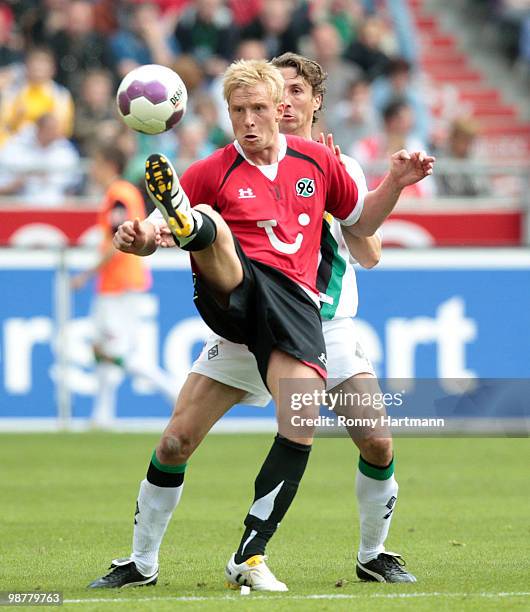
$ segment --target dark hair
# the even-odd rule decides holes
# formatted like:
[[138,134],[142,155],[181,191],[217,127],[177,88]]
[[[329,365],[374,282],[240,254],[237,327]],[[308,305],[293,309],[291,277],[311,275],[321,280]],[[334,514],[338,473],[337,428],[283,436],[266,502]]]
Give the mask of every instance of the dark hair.
[[351,95],[356,88],[360,86],[370,87],[371,86],[370,82],[363,76],[361,76],[349,82],[346,88],[345,93],[347,96]]
[[314,97],[320,95],[322,98],[321,106],[313,115],[313,124],[317,121],[317,112],[323,108],[323,99],[326,91],[326,87],[324,83],[327,77],[327,74],[318,63],[298,54],[290,52],[285,53],[272,59],[271,62],[276,68],[294,68],[299,76],[303,77],[312,88],[312,93]]
[[392,119],[400,113],[403,108],[408,108],[409,104],[405,100],[401,98],[395,98],[388,103],[384,108],[382,114],[385,124]]
[[46,55],[55,65],[56,61],[55,60],[55,56],[53,51],[50,47],[42,45],[35,45],[30,47],[26,50],[25,59],[26,63],[28,59],[36,55]]
[[404,72],[410,73],[412,69],[412,64],[403,58],[399,57],[391,60],[388,65],[386,72],[387,76],[391,77]]
[[128,160],[124,151],[115,145],[100,145],[95,150],[95,155],[101,157],[105,161],[111,164],[115,167],[118,174],[122,176]]

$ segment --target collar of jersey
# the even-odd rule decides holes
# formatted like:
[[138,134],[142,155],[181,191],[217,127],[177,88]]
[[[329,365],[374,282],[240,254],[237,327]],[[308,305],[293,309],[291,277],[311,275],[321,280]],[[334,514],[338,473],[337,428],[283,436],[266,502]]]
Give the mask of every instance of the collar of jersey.
[[[267,166],[271,166],[270,167],[274,166],[285,157],[287,148],[287,144],[286,140],[285,135],[280,133],[279,136],[280,147],[278,155],[278,160],[274,163]],[[234,140],[234,146],[240,155],[251,165],[259,167],[253,162],[247,158],[240,144],[237,140]]]

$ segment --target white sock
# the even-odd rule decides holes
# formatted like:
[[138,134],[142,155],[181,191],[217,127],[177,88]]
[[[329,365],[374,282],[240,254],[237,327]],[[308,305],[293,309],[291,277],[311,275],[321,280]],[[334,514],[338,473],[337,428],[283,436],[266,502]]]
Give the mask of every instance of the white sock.
[[94,423],[103,425],[112,423],[116,415],[116,400],[117,390],[123,379],[123,374],[121,368],[114,364],[101,362],[96,365],[95,370],[98,386],[94,402],[94,406],[91,418]]
[[158,553],[164,535],[173,512],[180,500],[184,484],[177,487],[160,487],[152,484],[145,479],[141,483],[137,503],[133,539],[133,551],[131,558],[135,563],[139,572],[145,576],[150,576],[155,573],[158,568]]
[[360,523],[360,543],[358,556],[361,563],[365,563],[377,557],[380,553],[385,551],[384,543],[387,537],[398,494],[398,486],[393,473],[388,479],[380,480],[366,476],[358,468],[356,476],[356,493],[359,507]]

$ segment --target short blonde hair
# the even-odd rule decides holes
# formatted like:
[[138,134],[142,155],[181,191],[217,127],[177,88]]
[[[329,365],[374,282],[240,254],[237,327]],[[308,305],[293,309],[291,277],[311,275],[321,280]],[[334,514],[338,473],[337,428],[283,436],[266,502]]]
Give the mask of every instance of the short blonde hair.
[[232,63],[228,68],[225,73],[223,81],[223,92],[225,100],[229,103],[230,98],[234,90],[241,87],[253,87],[261,83],[265,84],[270,94],[274,104],[278,104],[282,102],[283,98],[284,80],[280,71],[269,62],[265,60],[239,60]]

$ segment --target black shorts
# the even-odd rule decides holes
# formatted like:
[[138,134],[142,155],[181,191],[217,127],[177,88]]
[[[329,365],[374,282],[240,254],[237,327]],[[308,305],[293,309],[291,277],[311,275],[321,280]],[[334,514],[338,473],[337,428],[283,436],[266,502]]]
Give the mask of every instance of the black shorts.
[[265,384],[269,359],[273,348],[281,350],[314,369],[325,378],[326,374],[326,350],[319,308],[303,290],[283,273],[267,265],[247,257],[234,237],[236,251],[242,264],[244,277],[242,283],[230,294],[228,306],[224,307],[219,304],[207,282],[202,281],[200,274],[194,274],[195,304],[205,323],[217,334],[233,342],[246,345],[255,356],[260,374]]

